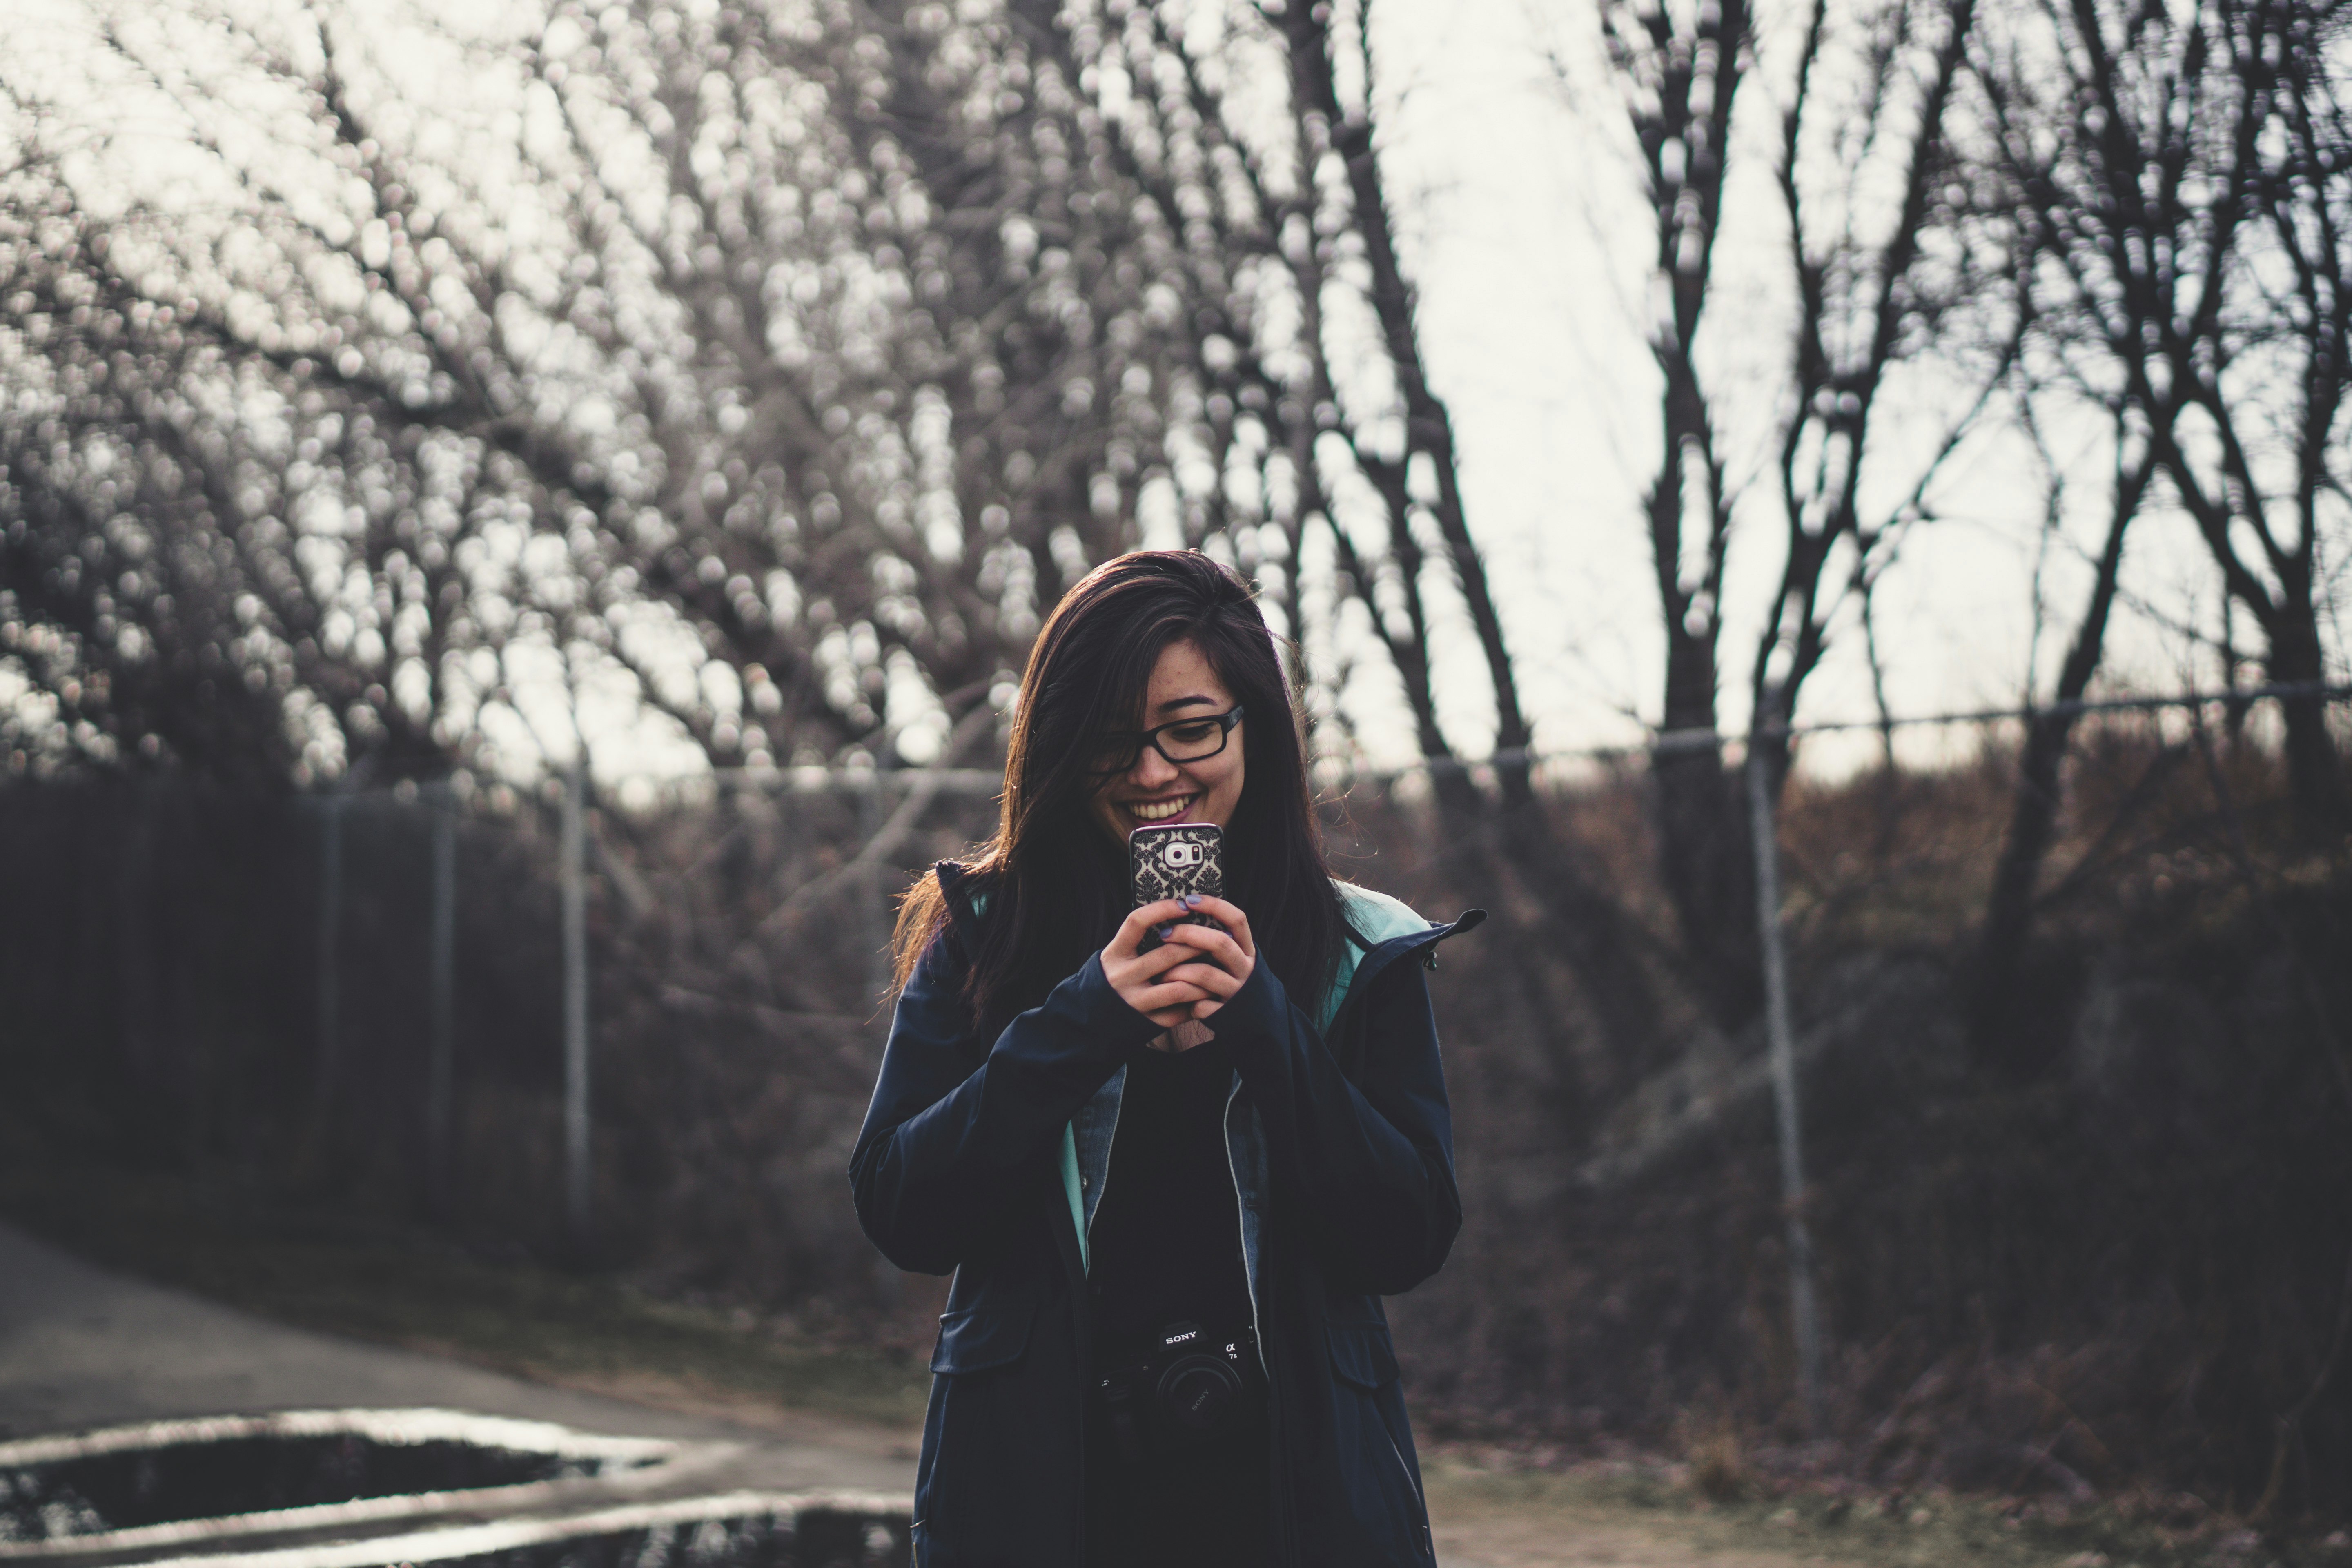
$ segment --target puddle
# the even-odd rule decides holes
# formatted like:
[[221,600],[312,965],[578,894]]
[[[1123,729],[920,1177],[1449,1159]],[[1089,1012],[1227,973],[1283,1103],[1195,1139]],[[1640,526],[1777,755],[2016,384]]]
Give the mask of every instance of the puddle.
[[431,1494],[476,1491],[610,1475],[660,1462],[677,1446],[651,1440],[596,1437],[551,1425],[432,1410],[289,1412],[262,1416],[152,1423],[56,1438],[0,1443],[0,1551],[81,1540],[165,1526]]
[[911,1552],[905,1499],[856,1494],[795,1495],[737,1494],[614,1507],[558,1519],[525,1519],[446,1528],[393,1537],[224,1555],[171,1558],[149,1563],[146,1568],[909,1568]]
[[35,1563],[90,1568],[910,1568],[909,1500],[902,1493],[724,1491],[678,1496],[727,1447],[585,1435],[561,1426],[434,1410],[342,1410],[159,1423],[0,1445],[0,1568]]

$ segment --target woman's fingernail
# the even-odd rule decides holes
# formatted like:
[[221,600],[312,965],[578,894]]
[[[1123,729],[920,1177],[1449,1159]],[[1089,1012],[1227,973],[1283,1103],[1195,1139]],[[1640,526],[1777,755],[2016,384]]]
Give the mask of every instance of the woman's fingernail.
[[1198,894],[1186,894],[1182,899],[1182,902],[1188,910],[1195,910],[1199,908],[1202,901],[1202,896]]
[[1164,942],[1171,939],[1174,930],[1173,923],[1160,925],[1156,930],[1156,935]]

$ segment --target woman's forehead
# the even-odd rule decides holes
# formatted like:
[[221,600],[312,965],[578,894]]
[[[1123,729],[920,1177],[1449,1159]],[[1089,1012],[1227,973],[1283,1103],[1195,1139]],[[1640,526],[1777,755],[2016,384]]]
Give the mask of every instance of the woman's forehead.
[[1233,707],[1233,695],[1202,650],[1190,639],[1178,639],[1162,649],[1156,661],[1145,692],[1145,709],[1150,721],[1155,722],[1192,713],[1223,712]]

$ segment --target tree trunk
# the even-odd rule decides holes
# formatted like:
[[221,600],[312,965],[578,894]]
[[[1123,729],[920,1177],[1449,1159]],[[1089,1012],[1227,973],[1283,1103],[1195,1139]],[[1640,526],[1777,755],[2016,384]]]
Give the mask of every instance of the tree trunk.
[[1716,1024],[1734,1030],[1755,1016],[1762,998],[1759,944],[1754,920],[1755,900],[1752,855],[1738,775],[1724,767],[1718,752],[1709,749],[1656,755],[1654,763],[1659,825],[1661,869],[1675,914],[1691,976]]
[[[2294,817],[2300,831],[2315,836],[2341,830],[2347,816],[2341,758],[2329,728],[2329,702],[2315,693],[2282,700],[2285,755]],[[2266,678],[2278,684],[2317,685],[2326,679],[2326,662],[2313,595],[2307,582],[2283,584],[2277,611],[2267,626]]]
[[[2040,870],[2056,837],[2062,794],[2062,769],[2078,714],[2071,711],[2042,712],[2031,720],[2008,831],[1997,868],[1973,963],[1969,1023],[1974,1052],[1989,1068],[2015,1076],[2031,1075],[2047,1053],[2016,1005],[2019,973],[2031,925]],[[2105,630],[2116,595],[2124,541],[2152,470],[2145,462],[2118,478],[2117,494],[2088,602],[2061,670],[2053,706],[2081,701],[2102,660]]]

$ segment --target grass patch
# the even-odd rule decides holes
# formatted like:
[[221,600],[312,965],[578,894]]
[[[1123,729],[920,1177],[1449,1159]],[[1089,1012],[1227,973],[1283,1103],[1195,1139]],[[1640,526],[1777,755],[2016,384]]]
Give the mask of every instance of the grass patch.
[[610,1278],[478,1258],[426,1229],[314,1208],[275,1205],[203,1177],[126,1169],[70,1155],[31,1128],[0,1128],[0,1214],[86,1258],[295,1325],[440,1353],[540,1381],[609,1389],[620,1384],[657,1395],[670,1383],[680,1403],[787,1409],[902,1428],[919,1420],[929,1378],[920,1360],[908,1355],[831,1346],[745,1315],[656,1300]]
[[1433,1511],[1441,1518],[1493,1516],[1553,1523],[1565,1539],[1578,1530],[1638,1521],[1645,1533],[1670,1539],[1702,1555],[1778,1555],[1904,1568],[2352,1568],[2352,1547],[2342,1531],[2298,1531],[2264,1536],[2230,1519],[2126,1497],[2071,1510],[2021,1499],[1869,1493],[1834,1485],[1749,1485],[1733,1498],[1702,1496],[1687,1466],[1593,1462],[1555,1469],[1524,1468],[1449,1445],[1431,1456],[1425,1468]]

